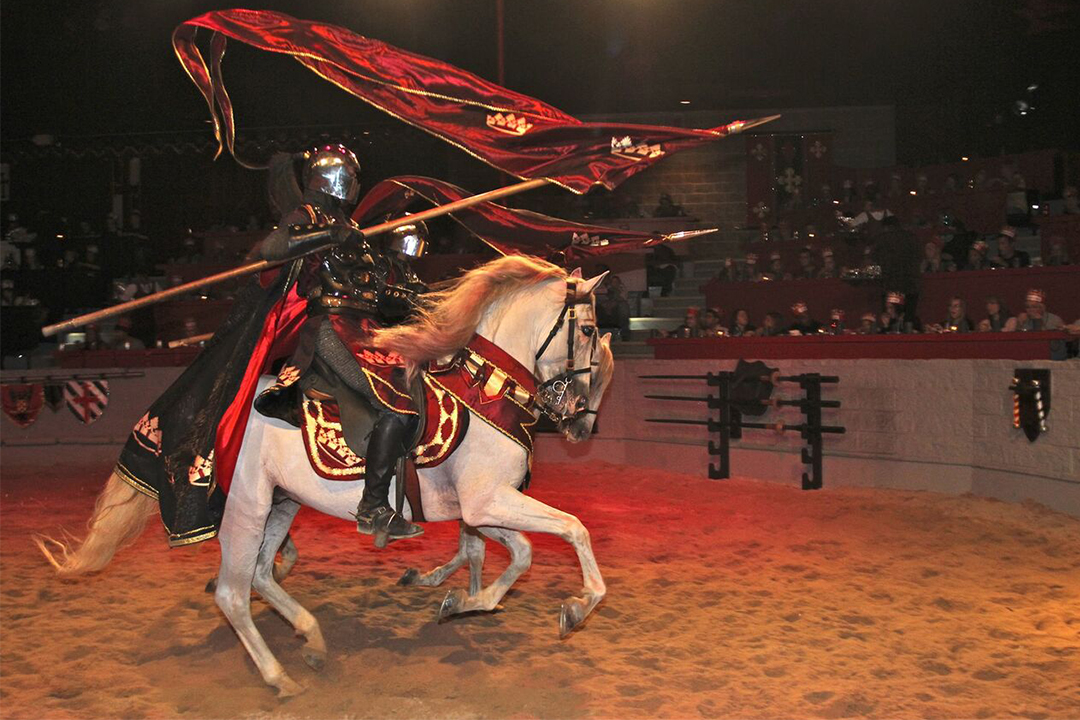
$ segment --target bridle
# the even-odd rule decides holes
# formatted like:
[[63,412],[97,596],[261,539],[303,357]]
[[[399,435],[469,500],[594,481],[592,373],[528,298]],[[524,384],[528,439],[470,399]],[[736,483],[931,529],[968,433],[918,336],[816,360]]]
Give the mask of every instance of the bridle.
[[[596,327],[589,327],[587,335],[591,336],[591,343],[588,367],[577,368],[574,354],[577,323],[578,286],[581,280],[575,277],[568,277],[563,307],[557,319],[534,357],[534,361],[538,362],[545,352],[564,324],[568,324],[567,353],[564,371],[538,385],[535,396],[537,408],[551,419],[560,424],[572,422],[582,415],[597,413],[587,407],[580,410],[576,409],[577,402],[583,395],[576,393],[577,397],[570,396],[576,376],[591,373],[593,367],[598,366],[594,359],[597,340]],[[573,401],[568,410],[567,405]]]

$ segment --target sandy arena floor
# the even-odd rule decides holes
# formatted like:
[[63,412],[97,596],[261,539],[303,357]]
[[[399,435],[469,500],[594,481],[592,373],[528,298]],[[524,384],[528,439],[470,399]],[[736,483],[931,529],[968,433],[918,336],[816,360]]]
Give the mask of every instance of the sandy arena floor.
[[[812,492],[743,480],[722,482],[601,464],[537,467],[532,494],[581,518],[589,528],[610,595],[584,628],[564,642],[557,638],[559,602],[581,587],[575,555],[563,542],[534,535],[534,565],[494,614],[465,616],[440,625],[433,620],[446,589],[404,588],[394,585],[404,568],[440,564],[455,552],[457,529],[452,523],[430,526],[425,537],[376,552],[347,524],[304,510],[294,530],[301,558],[284,586],[319,619],[331,649],[327,667],[320,675],[305,667],[290,628],[260,600],[253,601],[256,622],[291,675],[309,688],[303,696],[280,702],[262,681],[203,586],[216,573],[217,543],[170,551],[156,523],[102,573],[79,582],[57,581],[28,538],[33,531],[82,528],[108,467],[33,476],[4,473],[0,509],[0,716],[7,718],[412,718],[732,717],[1078,718],[1080,705],[1080,521],[1037,507],[923,493],[855,489]],[[492,580],[507,561],[502,549],[490,543],[485,577]],[[464,569],[446,587],[466,585]]]

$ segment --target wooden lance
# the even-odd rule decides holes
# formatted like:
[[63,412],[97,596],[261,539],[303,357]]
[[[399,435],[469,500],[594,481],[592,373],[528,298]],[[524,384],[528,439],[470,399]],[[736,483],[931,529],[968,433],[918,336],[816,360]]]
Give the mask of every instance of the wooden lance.
[[[296,257],[278,261],[258,261],[170,288],[150,295],[97,311],[79,316],[42,328],[43,336],[50,337],[62,332],[124,314],[203,288],[272,268],[293,261]],[[549,181],[543,178],[528,180],[469,197],[361,229],[357,228],[357,233],[369,237],[390,231],[401,225],[427,220],[479,204],[496,200],[545,185]],[[326,246],[313,249],[306,254],[323,250]]]

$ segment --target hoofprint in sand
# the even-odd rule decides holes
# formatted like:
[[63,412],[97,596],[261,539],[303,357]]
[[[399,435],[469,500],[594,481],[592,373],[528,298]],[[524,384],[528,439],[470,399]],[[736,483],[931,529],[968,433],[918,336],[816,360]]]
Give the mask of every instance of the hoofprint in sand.
[[[574,551],[561,540],[534,535],[534,566],[515,586],[499,611],[434,622],[445,590],[395,586],[406,567],[428,569],[455,554],[458,529],[454,523],[429,526],[426,536],[376,552],[346,523],[303,509],[293,531],[301,556],[286,585],[320,620],[329,645],[329,660],[321,674],[308,670],[287,624],[256,597],[256,622],[291,674],[309,687],[302,696],[280,702],[265,685],[203,586],[217,571],[217,543],[170,551],[154,526],[98,576],[59,581],[32,544],[31,533],[58,526],[80,529],[109,468],[60,468],[46,475],[4,471],[0,509],[0,715],[6,718],[417,717],[1080,717],[1080,521],[1036,506],[916,492],[837,488],[814,492],[745,480],[719,482],[637,468],[590,463],[536,466],[532,495],[580,517],[590,531],[610,594],[583,630],[560,642],[557,627],[558,604],[581,582]],[[485,579],[502,570],[506,553],[490,542]],[[468,576],[463,569],[445,587],[464,587]]]

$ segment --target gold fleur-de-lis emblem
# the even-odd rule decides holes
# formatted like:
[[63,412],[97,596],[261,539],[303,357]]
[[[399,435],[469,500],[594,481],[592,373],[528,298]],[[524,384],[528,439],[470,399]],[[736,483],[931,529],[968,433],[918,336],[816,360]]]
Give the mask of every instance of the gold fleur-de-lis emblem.
[[764,161],[767,155],[767,151],[763,144],[759,142],[751,151],[751,154],[759,161]]

